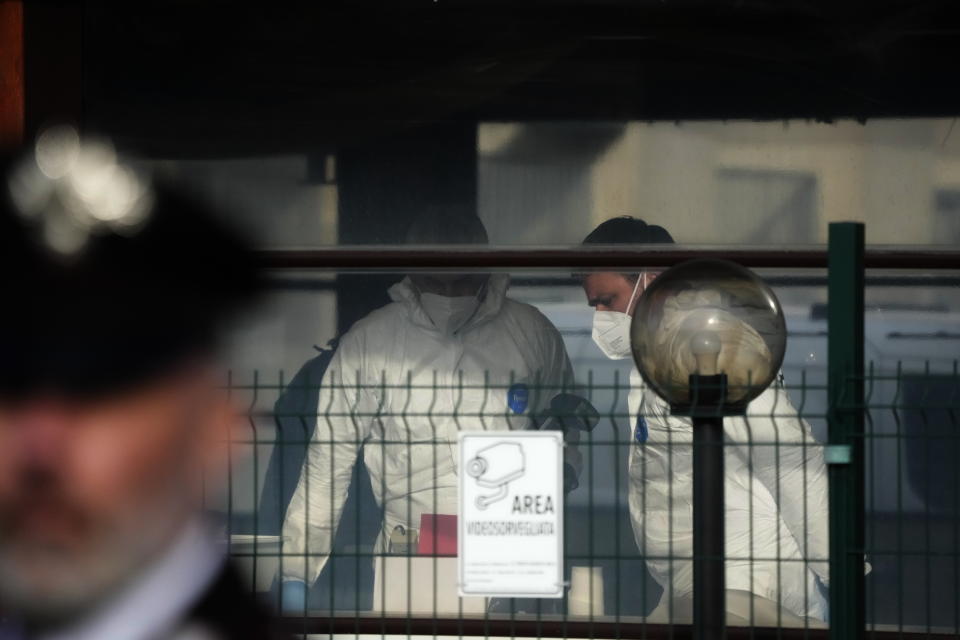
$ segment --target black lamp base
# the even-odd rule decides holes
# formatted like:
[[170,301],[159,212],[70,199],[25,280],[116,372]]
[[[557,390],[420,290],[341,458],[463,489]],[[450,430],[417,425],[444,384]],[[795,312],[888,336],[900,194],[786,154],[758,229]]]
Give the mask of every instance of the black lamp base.
[[726,401],[727,391],[727,376],[723,373],[709,376],[693,374],[689,375],[689,402],[683,403],[671,403],[671,415],[691,417],[718,417],[736,415],[744,415],[746,411],[746,403],[731,403]]

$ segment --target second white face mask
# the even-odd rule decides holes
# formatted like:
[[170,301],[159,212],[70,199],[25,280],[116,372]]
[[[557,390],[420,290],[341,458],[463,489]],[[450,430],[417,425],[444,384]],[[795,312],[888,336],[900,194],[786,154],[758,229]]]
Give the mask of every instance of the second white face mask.
[[425,312],[439,331],[448,335],[452,334],[461,328],[472,318],[479,304],[479,295],[449,297],[431,293],[421,293],[420,302]]
[[614,311],[595,311],[593,321],[592,339],[608,358],[616,360],[628,358],[631,354],[630,330],[631,318],[628,314]]
[[[595,311],[593,321],[592,338],[599,348],[608,358],[616,360],[625,359],[631,357],[631,348],[630,331],[632,317],[626,313],[617,311]],[[627,310],[631,307],[636,296],[640,285],[644,278],[644,274],[640,274],[635,285],[627,305]]]

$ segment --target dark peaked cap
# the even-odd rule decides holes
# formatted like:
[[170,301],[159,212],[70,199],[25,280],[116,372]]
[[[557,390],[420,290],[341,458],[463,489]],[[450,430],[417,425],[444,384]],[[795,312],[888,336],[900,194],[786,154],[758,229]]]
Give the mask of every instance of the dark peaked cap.
[[11,195],[9,161],[0,180],[0,395],[16,398],[47,391],[77,395],[110,393],[151,379],[195,354],[207,352],[215,346],[221,325],[255,297],[260,285],[247,245],[215,219],[205,204],[161,184],[149,184],[150,202],[144,223],[135,230],[99,229],[88,237],[82,249],[68,255],[52,250],[43,237],[43,209],[27,217]]

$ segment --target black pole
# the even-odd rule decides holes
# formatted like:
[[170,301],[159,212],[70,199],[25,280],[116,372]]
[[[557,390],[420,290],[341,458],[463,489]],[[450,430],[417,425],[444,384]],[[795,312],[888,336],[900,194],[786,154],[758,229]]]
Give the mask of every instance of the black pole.
[[714,376],[690,375],[691,410],[693,430],[693,522],[694,586],[694,637],[698,640],[716,640],[724,637],[725,622],[724,513],[724,463],[722,406],[725,398],[726,376],[722,374]]

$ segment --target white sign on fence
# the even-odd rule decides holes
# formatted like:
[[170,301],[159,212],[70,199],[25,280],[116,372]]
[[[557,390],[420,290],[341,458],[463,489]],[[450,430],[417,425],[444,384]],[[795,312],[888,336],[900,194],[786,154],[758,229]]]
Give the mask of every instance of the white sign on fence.
[[458,543],[460,596],[469,596],[560,598],[563,594],[563,437],[559,431],[489,431],[459,434],[459,520]]

